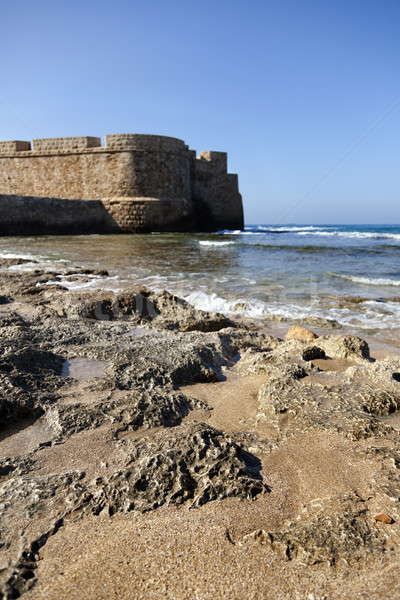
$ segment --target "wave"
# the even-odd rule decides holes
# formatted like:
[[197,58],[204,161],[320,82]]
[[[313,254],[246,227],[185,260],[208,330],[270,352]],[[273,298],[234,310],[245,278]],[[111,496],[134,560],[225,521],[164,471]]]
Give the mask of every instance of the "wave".
[[387,278],[374,278],[362,276],[347,275],[333,272],[330,272],[329,275],[356,283],[364,285],[387,286],[391,286],[400,287],[400,280],[395,280]]
[[71,279],[67,276],[61,276],[57,279],[49,280],[44,283],[36,283],[37,287],[52,285],[61,285],[71,291],[88,290],[101,290],[114,291],[116,292],[130,284],[127,280],[122,279],[118,276],[110,276],[105,279],[98,275],[88,274],[77,280]]
[[[312,232],[312,235],[324,237],[339,237],[361,239],[385,239],[400,240],[400,233],[371,232],[353,231],[323,231],[321,230]],[[309,232],[303,231],[299,231],[296,235],[309,235]]]
[[242,230],[221,230],[217,232],[219,234],[230,235],[261,235],[267,233],[277,234],[290,233],[302,232],[307,233],[321,230],[330,229],[329,227],[317,226],[277,226],[260,225],[256,226],[247,226]]
[[226,314],[231,316],[236,315],[257,319],[267,319],[273,317],[282,317],[290,321],[299,321],[312,317],[335,320],[344,326],[383,329],[393,326],[393,322],[400,320],[400,303],[367,301],[358,306],[357,310],[330,305],[326,307],[321,303],[321,299],[313,301],[306,305],[301,305],[285,300],[274,302],[263,302],[259,300],[237,299],[225,299],[214,293],[208,294],[204,292],[197,291],[183,297],[198,309]]
[[262,302],[253,300],[251,302],[243,298],[226,300],[215,293],[208,293],[200,291],[196,291],[184,296],[184,299],[198,308],[202,310],[214,312],[219,312],[230,315],[237,314],[254,318],[260,318],[268,316],[265,310],[266,305]]
[[[250,244],[243,242],[237,241],[235,245],[239,248],[244,248],[248,251],[252,249],[271,251],[282,251],[295,253],[322,254],[339,254],[348,255],[349,250],[348,247],[344,247],[329,245],[322,245],[278,244],[266,241],[258,241]],[[399,246],[391,246],[382,245],[371,248],[362,247],[352,248],[353,253],[369,255],[374,254],[387,254],[387,251],[393,249],[399,250]]]
[[221,246],[225,246],[232,245],[236,243],[235,241],[215,241],[201,240],[200,242],[199,240],[199,245],[204,246],[217,246],[215,247]]
[[291,234],[301,236],[336,237],[340,238],[359,239],[393,240],[400,241],[400,233],[387,231],[366,231],[361,229],[347,230],[341,228],[337,226],[309,225],[311,226],[277,226],[259,225],[257,226],[246,226],[244,230],[224,230],[217,233],[228,235],[259,236],[265,234]]
[[[248,231],[259,232],[280,233],[303,232],[310,232],[316,231],[321,229],[325,229],[325,227],[315,226],[267,226],[261,225],[256,227],[249,227]],[[244,229],[247,230],[247,228]]]
[[0,259],[19,259],[28,260],[33,262],[37,262],[38,258],[41,258],[36,255],[30,254],[19,253],[1,252],[0,250]]

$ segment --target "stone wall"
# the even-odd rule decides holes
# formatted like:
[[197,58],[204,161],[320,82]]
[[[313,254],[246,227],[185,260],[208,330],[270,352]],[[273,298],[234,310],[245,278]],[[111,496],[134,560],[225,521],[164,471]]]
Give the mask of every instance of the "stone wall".
[[47,198],[23,196],[0,195],[0,235],[35,235],[60,234],[120,233],[121,229],[99,200],[95,201],[88,201],[54,198]]
[[202,152],[199,158],[182,140],[164,136],[133,134],[112,134],[105,137],[105,146],[101,146],[101,138],[93,137],[52,138],[34,140],[32,151],[29,142],[16,141],[0,143],[0,194],[16,197],[91,201],[100,200],[121,231],[159,231],[214,230],[222,228],[243,228],[243,210],[236,177],[227,173],[227,154],[217,152]]
[[175,232],[194,231],[196,228],[195,215],[191,204],[184,200],[162,200],[147,198],[136,198],[133,200],[123,198],[119,199],[103,199],[102,203],[107,212],[118,225],[121,232],[128,233],[146,233],[154,231],[160,232],[177,231]]

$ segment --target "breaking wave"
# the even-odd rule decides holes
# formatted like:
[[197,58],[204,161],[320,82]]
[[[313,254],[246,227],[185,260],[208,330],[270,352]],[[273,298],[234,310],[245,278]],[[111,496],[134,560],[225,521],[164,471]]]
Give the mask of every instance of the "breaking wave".
[[198,243],[202,246],[212,246],[216,247],[223,246],[227,246],[232,245],[236,243],[235,241],[214,241],[202,240]]
[[312,301],[303,305],[288,301],[283,298],[272,302],[264,302],[257,300],[249,300],[245,298],[233,299],[225,299],[214,293],[209,294],[197,291],[183,297],[198,309],[209,311],[218,312],[231,316],[236,315],[256,319],[266,319],[273,317],[282,317],[290,321],[300,320],[314,317],[338,321],[343,326],[354,326],[381,329],[393,326],[393,321],[400,319],[400,304],[392,302],[381,303],[371,300],[358,305],[357,310],[331,305],[325,307],[322,300]]
[[331,272],[330,275],[334,277],[340,278],[345,280],[364,285],[379,286],[391,286],[400,287],[400,280],[396,280],[388,278],[376,278],[360,276],[348,275]]

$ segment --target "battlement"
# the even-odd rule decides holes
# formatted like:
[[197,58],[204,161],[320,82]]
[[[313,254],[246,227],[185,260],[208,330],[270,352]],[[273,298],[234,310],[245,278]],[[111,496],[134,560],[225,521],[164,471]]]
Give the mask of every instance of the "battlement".
[[56,138],[34,139],[33,142],[33,152],[42,152],[71,151],[82,150],[99,147],[101,146],[101,138],[96,137],[81,136],[83,137],[68,137]]
[[113,134],[105,136],[105,148],[108,149],[126,150],[124,149],[137,150],[157,151],[170,152],[182,152],[188,149],[183,140],[176,138],[166,136],[162,136],[143,134]]
[[31,143],[28,141],[13,140],[15,141],[0,141],[0,154],[11,154],[16,152],[25,151],[31,151]]
[[202,160],[208,162],[206,163],[211,163],[218,168],[227,171],[227,152],[207,151],[201,151],[198,160]]

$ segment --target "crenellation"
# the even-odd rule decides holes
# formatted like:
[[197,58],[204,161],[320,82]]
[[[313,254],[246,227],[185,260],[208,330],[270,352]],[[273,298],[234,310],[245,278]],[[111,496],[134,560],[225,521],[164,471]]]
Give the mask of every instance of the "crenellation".
[[204,151],[198,157],[183,140],[165,136],[138,134],[114,134],[105,136],[105,145],[101,147],[101,139],[97,137],[82,137],[37,139],[33,141],[33,150],[30,150],[30,142],[0,142],[0,195],[31,198],[28,204],[27,220],[34,205],[40,211],[40,199],[59,198],[64,201],[100,201],[110,216],[108,223],[111,231],[165,231],[213,230],[231,227],[237,229],[243,227],[243,211],[237,176],[227,173],[227,156],[226,152]]
[[205,151],[200,152],[199,161],[204,160],[215,168],[221,169],[226,172],[227,170],[227,152]]
[[0,141],[0,154],[12,154],[17,152],[26,151],[31,151],[31,142],[18,140],[11,141]]
[[169,153],[187,153],[188,147],[184,142],[184,141],[177,138],[162,136],[142,134],[113,134],[105,136],[105,149],[120,150],[124,149],[131,150],[143,150],[153,152],[157,152],[161,151]]
[[33,139],[33,152],[49,152],[66,151],[83,150],[93,148],[101,147],[101,138],[86,136],[79,137],[50,138],[40,139]]

